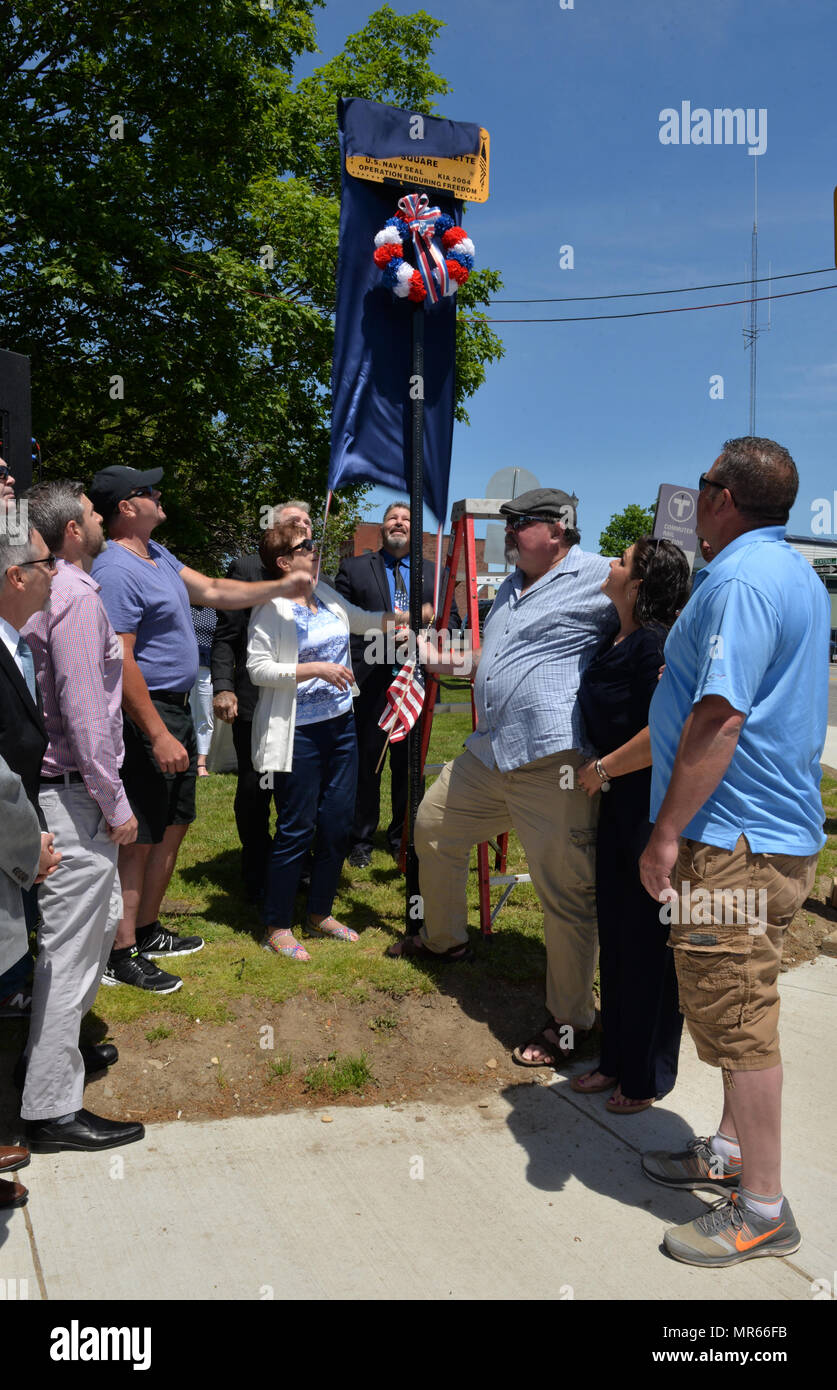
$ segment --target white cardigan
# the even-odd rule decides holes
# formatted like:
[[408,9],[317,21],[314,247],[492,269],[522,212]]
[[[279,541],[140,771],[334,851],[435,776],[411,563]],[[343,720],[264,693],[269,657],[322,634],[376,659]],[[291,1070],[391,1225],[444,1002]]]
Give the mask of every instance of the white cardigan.
[[[298,662],[298,641],[292,601],[278,597],[253,609],[248,631],[247,671],[252,683],[260,688],[252,729],[252,760],[257,772],[288,772],[292,768],[297,699],[296,667]],[[370,612],[353,605],[326,584],[318,583],[314,592],[327,609],[341,620],[348,632],[357,635],[382,625],[384,614]]]

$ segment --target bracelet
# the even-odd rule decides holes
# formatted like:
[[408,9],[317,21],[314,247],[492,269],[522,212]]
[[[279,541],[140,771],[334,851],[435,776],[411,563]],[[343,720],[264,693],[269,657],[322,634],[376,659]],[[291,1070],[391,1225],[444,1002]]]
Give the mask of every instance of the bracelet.
[[611,781],[604,767],[602,760],[595,761],[595,769],[601,781],[601,792],[609,791],[611,787]]

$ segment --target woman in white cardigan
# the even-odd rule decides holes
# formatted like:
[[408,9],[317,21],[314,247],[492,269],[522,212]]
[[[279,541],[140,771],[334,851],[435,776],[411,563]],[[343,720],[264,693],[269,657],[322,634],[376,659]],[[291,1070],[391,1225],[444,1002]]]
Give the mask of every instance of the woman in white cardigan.
[[[332,917],[331,911],[351,832],[357,776],[357,745],[352,702],[356,689],[349,661],[349,633],[360,634],[394,621],[393,613],[370,613],[355,607],[325,584],[317,583],[308,598],[295,602],[280,597],[253,610],[248,635],[247,672],[261,692],[253,720],[252,751],[254,769],[274,776],[277,824],[267,875],[264,906],[265,948],[303,962],[311,958],[293,935],[294,904],[301,872],[313,839],[313,856],[306,912],[305,933],[353,943],[358,934]],[[277,524],[264,533],[258,552],[268,573],[309,575],[313,586],[316,558],[312,542],[295,521]]]

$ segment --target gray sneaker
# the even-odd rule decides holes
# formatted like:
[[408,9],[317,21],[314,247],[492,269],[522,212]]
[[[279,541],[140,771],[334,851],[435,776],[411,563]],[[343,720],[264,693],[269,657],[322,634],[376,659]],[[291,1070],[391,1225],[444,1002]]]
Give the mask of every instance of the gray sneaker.
[[644,1154],[641,1161],[643,1171],[651,1180],[671,1188],[717,1192],[735,1190],[739,1185],[741,1165],[740,1161],[726,1161],[712,1150],[709,1138],[699,1138],[692,1141],[685,1151],[677,1153],[655,1151]]
[[790,1255],[800,1248],[801,1238],[787,1199],[783,1200],[778,1218],[764,1218],[743,1205],[738,1194],[732,1193],[730,1197],[713,1205],[706,1214],[687,1224],[669,1229],[664,1236],[664,1246],[671,1256],[681,1262],[708,1267],[723,1267],[759,1257]]

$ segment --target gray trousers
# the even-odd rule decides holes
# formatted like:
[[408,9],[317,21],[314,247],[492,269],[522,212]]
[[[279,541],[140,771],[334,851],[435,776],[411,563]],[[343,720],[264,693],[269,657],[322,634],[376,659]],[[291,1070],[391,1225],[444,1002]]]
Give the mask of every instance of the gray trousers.
[[117,867],[118,847],[107,838],[107,828],[99,808],[82,783],[41,787],[39,798],[49,829],[55,836],[54,848],[64,856],[56,871],[39,886],[39,904],[43,920],[33,982],[30,1032],[26,1050],[27,1072],[20,1113],[25,1120],[51,1119],[82,1108],[84,1068],[78,1044],[81,1021],[94,1002],[122,910]]

